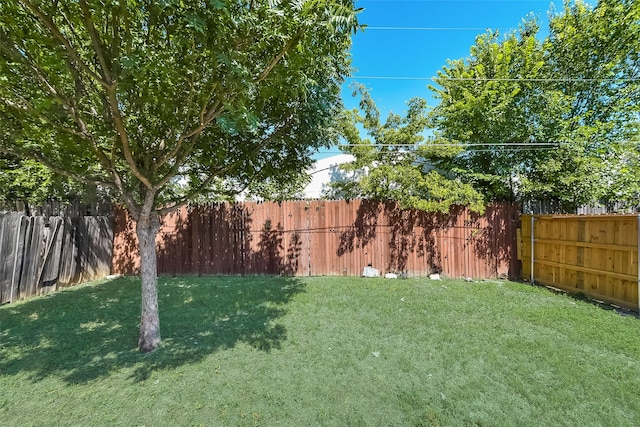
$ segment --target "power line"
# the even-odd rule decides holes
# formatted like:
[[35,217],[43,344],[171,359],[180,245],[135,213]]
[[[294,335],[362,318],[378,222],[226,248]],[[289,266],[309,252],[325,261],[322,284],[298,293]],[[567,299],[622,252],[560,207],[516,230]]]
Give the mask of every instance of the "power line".
[[619,82],[640,82],[640,78],[467,78],[445,77],[432,77],[410,76],[351,76],[347,79],[356,80],[360,79],[365,80],[421,80],[426,81],[428,80],[436,82],[441,81],[459,81],[482,82],[489,82],[493,81],[502,82],[581,82],[587,83],[602,82],[608,82],[612,83]]
[[[487,3],[508,2],[512,2],[515,0],[359,0],[360,3],[395,3],[399,2],[408,3],[453,3],[457,2],[476,3]],[[527,0],[530,2],[544,3],[548,3],[548,0]]]
[[[494,152],[498,151],[501,153],[512,153],[528,151],[530,152],[535,151],[549,151],[556,150],[560,147],[554,147],[548,146],[546,147],[532,147],[510,148],[506,147],[490,149],[491,148],[470,148],[466,149],[462,152],[456,155],[460,155],[471,152],[475,153],[490,152],[496,153]],[[389,156],[393,155],[414,153],[417,150],[414,149],[410,150],[406,150],[394,152],[379,152],[375,154],[377,155]],[[328,150],[330,151],[325,151],[322,153],[335,154],[343,154],[343,151]]]
[[433,77],[433,80],[462,81],[469,81],[482,82],[497,81],[514,82],[518,81],[531,82],[631,82],[640,81],[640,78],[475,78]]
[[[519,1],[517,0],[358,0],[358,3],[399,3],[397,2],[406,3],[453,3],[458,2],[471,3],[485,3],[504,2],[508,2]],[[543,3],[547,3],[549,0],[523,0],[523,1]]]
[[513,30],[516,28],[510,27],[405,27],[383,26],[365,26],[364,31],[371,30],[396,31],[483,31],[499,29],[508,30]]
[[[467,151],[481,152],[482,151],[519,151],[552,150],[559,149],[563,145],[579,143],[584,143],[599,144],[599,142],[575,141],[556,141],[552,142],[496,142],[462,143],[452,143],[432,144],[428,143],[420,144],[337,144],[338,150],[349,148],[361,147],[386,148],[403,148],[405,152],[414,151],[419,148],[461,148]],[[618,144],[627,144],[640,146],[640,140],[623,140],[614,142]],[[388,151],[379,153],[386,154],[395,154],[399,151],[393,152]],[[327,151],[334,153],[342,153],[342,151]]]
[[442,147],[455,147],[468,146],[472,147],[479,146],[556,146],[562,144],[562,142],[493,142],[467,143],[461,142],[459,143],[443,143],[434,144],[430,143],[418,144],[363,144],[338,144],[337,147],[416,147],[433,147],[437,148]]
[[617,140],[615,141],[534,141],[528,142],[506,141],[484,142],[478,142],[468,143],[464,142],[452,143],[439,143],[401,144],[403,143],[396,144],[388,143],[351,144],[349,143],[337,144],[337,147],[453,147],[468,146],[472,147],[479,146],[536,146],[558,146],[564,144],[582,143],[599,144],[604,143],[627,144],[640,144],[640,140]]
[[400,76],[352,76],[346,78],[353,80],[361,79],[378,80],[433,80],[433,77],[420,77]]

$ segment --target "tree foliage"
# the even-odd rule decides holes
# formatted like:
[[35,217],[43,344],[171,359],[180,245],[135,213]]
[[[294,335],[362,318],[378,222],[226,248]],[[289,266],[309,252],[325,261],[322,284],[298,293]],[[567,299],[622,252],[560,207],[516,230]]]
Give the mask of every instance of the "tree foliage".
[[[381,124],[378,110],[362,86],[357,88],[362,98],[360,109],[343,113],[342,133],[349,144],[345,150],[357,156],[355,163],[342,167],[353,177],[350,181],[334,184],[333,196],[396,199],[406,206],[430,210],[446,210],[449,203],[480,204],[482,200],[540,199],[557,201],[567,208],[591,202],[616,200],[636,204],[640,195],[639,131],[640,97],[640,4],[631,0],[602,0],[593,8],[581,1],[566,1],[559,12],[551,11],[549,35],[545,40],[539,36],[539,25],[534,17],[525,18],[517,30],[504,34],[491,30],[478,36],[467,58],[449,61],[438,73],[431,88],[439,102],[426,117],[424,100],[411,99],[406,117],[391,114],[385,123]],[[361,138],[365,131],[370,138]]]
[[337,140],[330,120],[340,108],[339,86],[349,69],[348,51],[352,33],[359,26],[352,0],[254,0],[164,1],[110,0],[95,2],[64,0],[48,3],[34,0],[5,0],[0,5],[0,151],[37,160],[57,173],[115,190],[136,222],[142,260],[143,308],[140,348],[151,351],[159,341],[159,326],[153,332],[145,323],[148,313],[157,321],[154,243],[159,224],[158,216],[200,195],[216,191],[220,194],[238,192],[254,181],[276,177],[284,171],[304,170],[311,149]]
[[[565,2],[562,12],[553,15],[550,24],[550,35],[547,46],[547,72],[549,76],[572,78],[574,81],[555,81],[551,88],[554,92],[565,98],[569,107],[565,109],[563,116],[564,127],[557,134],[565,141],[573,142],[584,155],[587,167],[583,169],[585,181],[593,180],[591,199],[620,200],[637,204],[640,193],[638,168],[640,111],[640,4],[634,1],[622,0],[602,0],[594,9],[582,2]],[[536,178],[543,183],[550,182],[547,175],[539,174]],[[563,161],[563,157],[558,156],[556,161]],[[628,181],[632,176],[634,183]]]
[[538,26],[533,19],[525,20],[518,30],[503,36],[491,31],[478,37],[468,58],[449,62],[438,74],[433,89],[440,101],[430,115],[437,137],[461,145],[465,151],[450,159],[432,159],[439,167],[452,173],[492,199],[532,198],[557,200],[569,205],[578,205],[603,199],[638,198],[638,184],[629,185],[629,173],[637,171],[640,60],[638,54],[640,46],[640,4],[631,1],[605,0],[592,9],[582,2],[566,2],[562,12],[551,15],[550,36],[542,42],[537,38]]
[[275,177],[253,182],[248,188],[247,194],[249,198],[256,200],[269,200],[274,201],[297,200],[305,198],[304,189],[312,180],[312,175],[307,171],[291,171],[283,171],[282,175]]
[[510,169],[527,161],[526,153],[509,142],[521,143],[532,140],[546,140],[545,129],[553,125],[554,113],[544,107],[546,103],[543,92],[538,90],[534,83],[522,83],[513,79],[518,77],[539,78],[544,64],[540,43],[536,38],[537,26],[533,23],[529,23],[518,32],[509,34],[501,41],[499,32],[488,32],[477,37],[469,58],[450,61],[438,74],[436,81],[441,87],[430,87],[440,101],[431,114],[431,123],[438,138],[454,144],[458,143],[467,148],[459,154],[449,159],[432,159],[438,166],[450,171],[485,194],[491,199],[510,199],[514,192]]
[[[346,15],[332,15],[341,3],[316,1],[298,2],[209,2],[205,8],[201,2],[102,2],[89,5],[85,1],[38,5],[28,1],[2,3],[2,121],[17,132],[5,149],[37,158],[61,172],[119,189],[134,217],[141,209],[146,197],[154,197],[154,207],[170,208],[197,192],[207,191],[216,178],[225,178],[232,191],[254,179],[275,175],[281,170],[303,167],[308,148],[335,140],[328,123],[339,104],[337,79],[348,72],[344,52],[349,45],[348,32],[353,29],[352,10],[342,5]],[[160,192],[176,176],[188,176],[188,188],[180,194]]]
[[[427,125],[426,100],[419,98],[410,99],[405,117],[391,113],[382,124],[379,111],[365,87],[356,83],[353,94],[361,96],[360,108],[342,112],[340,119],[340,128],[345,141],[342,150],[356,157],[354,162],[341,165],[341,169],[352,179],[334,183],[331,196],[335,197],[354,198],[361,197],[378,200],[396,200],[404,207],[430,211],[448,212],[452,204],[469,205],[473,210],[484,211],[483,197],[469,185],[447,176],[424,162],[425,154],[444,156],[448,158],[458,152],[442,146],[437,149],[429,148],[423,144],[425,139],[424,132]],[[360,129],[367,133],[368,137],[363,138]]]
[[34,160],[10,155],[0,156],[0,187],[2,191],[0,195],[0,202],[6,202],[21,201],[29,205],[35,205],[40,204],[49,198],[55,198],[61,200],[67,200],[75,195],[83,193],[83,188],[73,181],[55,175],[47,168]]

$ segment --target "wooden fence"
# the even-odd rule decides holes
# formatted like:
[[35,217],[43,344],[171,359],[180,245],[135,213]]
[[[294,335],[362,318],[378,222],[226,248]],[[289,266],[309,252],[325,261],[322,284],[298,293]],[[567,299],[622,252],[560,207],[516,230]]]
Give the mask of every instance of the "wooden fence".
[[638,229],[639,215],[631,215],[522,215],[522,223],[520,256],[522,260],[523,276],[538,283],[563,289],[575,293],[581,293],[591,298],[604,301],[628,308],[638,309],[639,268],[638,263]]
[[105,216],[28,216],[18,213],[0,214],[0,304],[31,296],[45,294],[61,286],[67,286],[106,276],[110,273],[113,250],[113,231],[112,220]]
[[[493,204],[482,217],[461,208],[452,209],[448,216],[400,209],[395,204],[364,201],[314,201],[224,203],[186,207],[163,218],[157,242],[158,254],[158,272],[163,275],[210,274],[246,275],[267,274],[298,275],[335,275],[358,276],[369,263],[383,274],[387,272],[402,273],[408,276],[423,276],[437,271],[452,277],[494,278],[499,277],[519,277],[519,264],[515,252],[519,210],[515,204]],[[131,274],[138,270],[139,264],[134,226],[124,210],[116,210],[113,273]]]

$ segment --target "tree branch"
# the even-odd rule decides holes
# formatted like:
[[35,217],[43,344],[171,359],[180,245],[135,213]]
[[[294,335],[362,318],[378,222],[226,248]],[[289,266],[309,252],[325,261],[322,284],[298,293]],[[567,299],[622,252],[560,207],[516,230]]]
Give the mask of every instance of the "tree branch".
[[111,86],[107,88],[107,92],[109,103],[113,118],[115,128],[118,133],[125,159],[134,176],[147,188],[151,189],[153,186],[150,180],[142,174],[137,166],[133,157],[127,132],[125,128],[123,120],[120,114],[116,93],[115,86]]
[[163,214],[171,212],[176,209],[188,203],[192,200],[194,196],[201,193],[205,188],[209,187],[210,183],[218,176],[212,173],[207,179],[200,184],[197,188],[185,195],[179,198],[169,202],[168,206],[166,206],[158,210],[158,214]]
[[[172,169],[181,166],[183,161],[187,158],[190,153],[192,148],[195,144],[195,140],[186,146],[184,141],[188,138],[198,138],[202,131],[206,129],[215,117],[217,117],[224,108],[217,100],[212,108],[211,119],[203,123],[188,133],[180,135],[174,148],[159,159],[156,160],[156,165],[154,169],[155,171],[161,166],[165,164],[170,160],[176,158],[176,163]],[[179,158],[177,157],[181,150],[183,154]],[[167,181],[165,179],[159,182]],[[160,186],[165,184],[156,184]]]
[[[36,76],[44,85],[52,96],[60,101],[79,129],[79,131],[74,131],[59,124],[50,118],[46,114],[40,113],[34,114],[59,130],[80,137],[92,145],[104,167],[108,170],[114,165],[107,158],[94,140],[87,126],[80,116],[75,102],[61,95],[57,89],[49,82],[44,72],[26,52],[23,56],[13,47],[0,43],[2,50],[24,63],[34,72]],[[81,79],[73,72],[76,82],[76,92],[83,90]],[[27,111],[34,113],[33,108],[28,108]],[[74,67],[70,64],[70,68],[74,71]],[[80,96],[77,92],[75,96]]]
[[[214,169],[206,180],[202,182],[199,186],[180,198],[174,200],[164,207],[158,210],[158,214],[163,214],[168,213],[188,203],[194,196],[203,192],[211,183],[215,178],[232,171],[243,163],[246,156],[252,156],[269,147],[274,140],[276,136],[280,134],[291,125],[293,116],[289,116],[281,127],[277,129],[266,138],[255,145],[243,158],[219,168]],[[188,133],[180,136],[179,143],[173,151],[176,154],[181,145],[186,138],[195,137],[199,136],[202,131],[208,127],[215,117],[223,111],[224,107],[218,99],[205,113],[206,104],[200,114],[200,125]],[[271,72],[280,61],[295,45],[303,34],[298,34],[287,43],[283,49],[269,64],[255,80],[255,83],[259,83],[265,80]],[[164,179],[159,182],[163,185],[176,175],[175,170],[181,166],[182,161],[177,161],[172,169],[173,173],[167,174]],[[184,154],[183,158],[188,157]]]
[[93,20],[91,12],[87,4],[84,0],[80,0],[79,5],[83,13],[83,17],[85,25],[91,39],[93,47],[101,67],[103,77],[110,87],[114,82],[112,77],[110,68],[103,50],[103,47],[98,33],[93,23]]
[[94,79],[104,86],[108,86],[108,82],[105,81],[88,66],[82,59],[78,53],[64,36],[54,22],[37,7],[28,0],[20,0],[21,3],[32,12],[41,23],[51,31],[52,35],[59,41],[67,52],[79,66],[82,69]]
[[189,138],[200,133],[209,126],[214,119],[224,110],[224,106],[218,99],[211,107],[207,112],[203,119],[200,123],[198,127],[189,132],[190,133],[185,134],[183,138]]
[[[207,109],[208,101],[204,106],[200,113],[200,122],[198,126],[190,131],[182,134],[178,139],[175,148],[165,155],[158,159],[156,168],[164,164],[171,159],[176,157],[183,146],[185,140],[198,135],[209,126],[212,122],[225,108],[219,98],[212,106]],[[267,66],[256,78],[253,82],[258,83],[264,81],[276,66],[289,51],[295,46],[302,36],[303,32],[299,32],[287,42],[283,48],[271,61]],[[212,97],[217,85],[215,83],[208,99]],[[178,168],[181,162],[177,160],[176,164]],[[159,182],[166,182],[166,178]]]
[[159,210],[159,213],[167,213],[189,202],[195,195],[200,194],[208,187],[215,178],[231,172],[236,168],[244,163],[246,158],[255,155],[261,151],[268,148],[275,141],[277,136],[291,126],[294,116],[292,115],[285,120],[285,123],[273,132],[267,137],[256,143],[253,148],[235,161],[222,167],[212,170],[208,178],[195,189],[180,198],[175,200],[168,206]]
[[[154,172],[158,171],[160,167],[167,163],[170,160],[176,157],[182,147],[184,141],[186,137],[187,128],[191,119],[191,114],[194,96],[194,77],[192,73],[190,83],[190,87],[188,104],[187,111],[187,116],[185,120],[185,128],[181,136],[179,136],[174,148],[170,150],[155,161],[153,168]],[[191,47],[195,49],[195,45]]]
[[0,43],[0,51],[14,58],[15,60],[24,64],[31,69],[37,79],[45,86],[47,91],[57,99],[67,105],[69,105],[68,100],[62,97],[57,90],[49,81],[43,70],[39,67],[36,64],[26,51],[22,54],[17,50],[15,46],[1,42]]
[[[200,124],[192,130],[180,136],[175,148],[169,153],[158,161],[163,164],[170,159],[175,157],[182,146],[184,140],[199,134],[210,125],[213,120],[224,110],[224,106],[218,98],[211,107],[207,109],[207,102],[200,113]],[[267,66],[256,78],[253,82],[258,83],[264,81],[276,66],[289,51],[295,46],[302,36],[303,32],[299,32],[287,42],[283,49],[275,56]],[[217,86],[217,84],[212,87],[212,92],[208,99],[210,99]]]
[[[89,183],[102,185],[118,189],[129,206],[133,209],[135,202],[125,189],[120,176],[115,166],[98,145],[88,130],[80,117],[76,115],[77,125],[84,130],[80,132],[75,131],[70,128],[60,125],[46,116],[41,114],[34,114],[34,116],[45,121],[60,131],[82,139],[89,143],[103,168],[113,179],[113,183],[107,181],[87,178],[86,176],[73,173],[57,166],[50,162],[47,158],[36,152],[28,152],[28,153],[12,150],[7,147],[0,146],[0,152],[4,152],[20,156],[25,156],[30,157],[42,163],[53,171],[62,175],[70,177],[77,180]],[[30,108],[18,106],[14,106],[4,103],[13,108],[25,110],[29,112]]]
[[1,97],[0,96],[0,101],[2,102],[9,107],[15,109],[24,111],[28,111],[32,109],[33,107],[31,103],[30,102],[19,95],[16,94],[16,96],[20,97],[23,104],[21,104],[17,103],[12,100]]
[[200,112],[199,117],[200,121],[198,122],[201,124],[203,123],[205,119],[205,115],[207,115],[209,103],[213,96],[218,85],[217,83],[214,83],[212,87]]
[[183,166],[191,151],[195,145],[200,134],[198,134],[193,137],[193,139],[185,148],[182,152],[180,156],[176,158],[176,160],[174,164],[161,180],[160,179],[156,185],[156,189],[158,190],[169,182],[172,178],[176,176],[178,172],[180,167]]
[[255,78],[254,82],[259,83],[267,78],[272,71],[281,60],[297,43],[301,38],[304,33],[300,32],[288,41],[280,53],[274,57],[267,67]]

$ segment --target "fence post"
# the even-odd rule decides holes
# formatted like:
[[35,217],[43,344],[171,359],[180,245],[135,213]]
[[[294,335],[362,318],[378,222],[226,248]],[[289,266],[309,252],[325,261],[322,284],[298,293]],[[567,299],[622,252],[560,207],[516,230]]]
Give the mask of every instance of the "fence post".
[[638,215],[637,218],[637,225],[638,231],[637,246],[638,252],[637,252],[638,274],[637,282],[638,284],[638,312],[640,315],[640,215]]
[[531,216],[531,229],[530,233],[531,249],[531,265],[530,280],[531,284],[534,284],[534,269],[535,265],[534,258],[534,226],[535,218],[533,214]]

